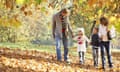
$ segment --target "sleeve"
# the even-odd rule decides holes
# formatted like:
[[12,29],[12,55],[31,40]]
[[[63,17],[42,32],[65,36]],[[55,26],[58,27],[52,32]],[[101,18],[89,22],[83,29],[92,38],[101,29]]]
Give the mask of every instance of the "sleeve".
[[72,39],[76,41],[78,40],[78,36],[76,36]]
[[72,28],[70,24],[69,17],[67,17],[68,29],[71,34],[72,35],[73,35]]
[[102,28],[100,24],[99,27],[98,34],[101,39]]
[[54,38],[55,36],[55,30],[56,26],[55,15],[54,15],[52,19],[52,34]]
[[116,37],[116,33],[115,28],[113,25],[110,31],[110,34],[112,38]]
[[90,40],[92,43],[93,41],[93,35],[92,33]]
[[85,36],[85,40],[89,43],[90,43],[90,39],[89,41],[88,37]]

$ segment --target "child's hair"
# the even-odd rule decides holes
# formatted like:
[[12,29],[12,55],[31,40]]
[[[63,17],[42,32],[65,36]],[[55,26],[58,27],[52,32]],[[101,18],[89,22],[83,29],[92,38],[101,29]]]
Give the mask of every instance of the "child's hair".
[[93,28],[98,32],[99,31],[98,27]]
[[81,35],[83,35],[83,31],[81,30],[77,31],[81,33]]
[[108,19],[105,17],[101,17],[100,19],[100,23],[104,25],[104,26],[108,26]]

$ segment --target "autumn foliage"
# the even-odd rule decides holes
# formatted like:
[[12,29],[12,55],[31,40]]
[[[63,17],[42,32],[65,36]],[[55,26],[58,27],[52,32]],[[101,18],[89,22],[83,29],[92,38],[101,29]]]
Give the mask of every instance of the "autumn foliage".
[[[22,72],[20,71],[25,72],[63,72],[61,71],[68,72],[90,72],[88,71],[96,72],[100,72],[103,70],[99,68],[97,69],[94,68],[92,63],[93,63],[92,59],[90,59],[86,58],[85,63],[85,65],[80,65],[78,62],[78,57],[70,55],[71,61],[70,65],[69,63],[68,65],[67,63],[63,61],[64,62],[60,62],[56,61],[56,57],[54,53],[50,54],[50,53],[35,51],[35,50],[30,51],[28,50],[12,49],[8,48],[0,48],[0,70],[3,72]],[[114,56],[113,63],[114,61],[114,66],[113,70],[109,70],[109,68],[106,69],[107,72],[119,72],[120,70],[120,66],[119,62],[120,58],[118,54],[120,53],[113,53],[113,58]]]

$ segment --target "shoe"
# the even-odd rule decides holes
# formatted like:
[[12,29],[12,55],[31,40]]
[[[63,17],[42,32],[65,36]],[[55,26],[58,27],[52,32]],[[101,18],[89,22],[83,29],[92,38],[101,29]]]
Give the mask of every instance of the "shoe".
[[101,67],[103,68],[101,69],[105,71],[105,67]]
[[62,60],[57,60],[58,62],[62,62]]
[[98,69],[98,65],[93,66],[97,69]]
[[64,61],[68,64],[72,63],[71,62],[71,61],[72,60],[68,59]]
[[113,65],[110,65],[109,68],[112,69],[113,67]]
[[82,65],[85,64],[81,61],[78,62]]

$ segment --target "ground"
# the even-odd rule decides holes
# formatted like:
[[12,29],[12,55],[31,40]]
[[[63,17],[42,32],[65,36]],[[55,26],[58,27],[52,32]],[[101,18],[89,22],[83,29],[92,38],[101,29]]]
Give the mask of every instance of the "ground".
[[[14,49],[10,48],[2,48],[1,46],[0,51],[0,72],[64,72],[62,71],[67,72],[102,72],[103,70],[102,71],[101,66],[100,64],[98,69],[97,69],[93,67],[93,61],[91,57],[86,57],[85,62],[85,64],[84,65],[80,65],[78,62],[78,57],[76,55],[70,54],[69,56],[71,63],[69,64],[63,61],[61,62],[56,61],[56,57],[55,53],[48,52],[42,51],[43,52],[36,50],[23,50],[19,48]],[[120,72],[120,52],[114,52],[112,53],[113,57],[114,67],[113,69],[109,69],[106,65],[106,72]],[[89,56],[90,53],[91,55],[91,51],[88,51],[86,55],[87,56]],[[75,50],[74,48],[70,51],[74,51]]]

